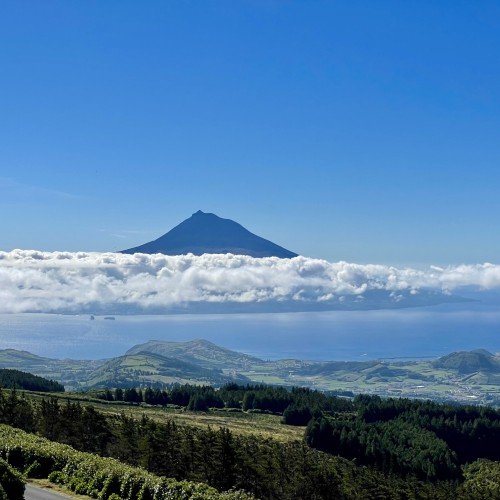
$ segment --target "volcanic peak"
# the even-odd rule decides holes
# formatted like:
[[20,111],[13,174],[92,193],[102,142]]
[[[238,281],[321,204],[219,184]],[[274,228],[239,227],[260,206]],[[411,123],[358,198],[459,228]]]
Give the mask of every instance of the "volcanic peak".
[[256,257],[270,257],[291,258],[298,255],[272,242],[254,234],[233,220],[221,218],[212,213],[206,213],[199,210],[190,217],[156,240],[122,251],[127,254],[140,253],[152,254],[159,253],[170,255],[180,255],[190,253],[196,255],[226,253]]

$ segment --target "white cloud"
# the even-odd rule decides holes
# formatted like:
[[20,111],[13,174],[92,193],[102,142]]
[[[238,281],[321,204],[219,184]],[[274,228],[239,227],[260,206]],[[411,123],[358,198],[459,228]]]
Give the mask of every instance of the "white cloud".
[[123,312],[138,313],[178,311],[185,309],[191,311],[231,311],[248,307],[252,310],[306,310],[312,308],[371,308],[421,305],[442,300],[444,295],[459,291],[463,287],[474,287],[478,289],[500,288],[500,266],[490,264],[468,265],[445,268],[432,266],[427,271],[378,265],[362,265],[344,262],[331,263],[323,260],[298,257],[291,259],[268,258],[256,259],[251,257],[232,255],[173,256],[140,254],[47,252],[16,250],[10,252],[0,252],[0,313],[29,312],[52,312],[65,313],[88,312]]

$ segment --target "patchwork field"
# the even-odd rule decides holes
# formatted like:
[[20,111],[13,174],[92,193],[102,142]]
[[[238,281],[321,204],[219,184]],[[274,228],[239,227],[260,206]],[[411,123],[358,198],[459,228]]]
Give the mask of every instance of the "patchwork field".
[[175,384],[190,384],[220,386],[231,381],[244,384],[251,383],[306,387],[348,395],[360,393],[474,403],[500,405],[500,364],[499,357],[483,350],[453,353],[441,358],[420,360],[383,359],[358,362],[333,361],[323,362],[292,360],[265,361],[255,357],[223,348],[204,340],[197,340],[189,342],[168,342],[152,341],[134,347],[122,356],[108,360],[89,361],[43,358],[25,351],[5,350],[0,351],[0,368],[11,368],[23,370],[60,382],[70,391],[119,387],[165,387]]

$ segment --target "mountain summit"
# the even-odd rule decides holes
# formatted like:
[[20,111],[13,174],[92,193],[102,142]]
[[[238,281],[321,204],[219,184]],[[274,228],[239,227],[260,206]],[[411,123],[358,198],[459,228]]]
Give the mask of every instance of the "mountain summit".
[[205,253],[229,253],[241,255],[248,255],[254,257],[268,257],[273,256],[283,258],[291,258],[298,255],[288,250],[252,233],[239,224],[229,219],[223,219],[212,213],[205,213],[200,210],[156,240],[120,252],[129,254],[138,253],[144,253],[149,254],[160,253],[168,255],[180,255],[190,253],[197,255],[201,255]]

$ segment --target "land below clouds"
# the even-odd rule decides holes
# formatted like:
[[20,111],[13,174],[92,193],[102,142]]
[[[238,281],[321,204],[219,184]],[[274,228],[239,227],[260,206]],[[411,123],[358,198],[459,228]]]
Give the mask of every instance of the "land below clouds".
[[194,384],[220,386],[229,382],[244,384],[257,382],[278,385],[307,387],[349,395],[360,393],[399,397],[428,398],[435,400],[500,405],[500,357],[483,350],[468,352],[457,352],[434,359],[417,360],[385,359],[358,361],[318,361],[287,359],[271,361],[223,348],[205,340],[194,340],[186,342],[151,341],[134,346],[121,356],[104,360],[64,360],[42,357],[23,351],[8,349],[0,351],[0,368],[10,368],[22,370],[60,382],[70,390],[81,390],[122,387],[166,387],[172,384]]
[[358,360],[403,357],[438,357],[454,351],[468,351],[482,347],[492,352],[498,352],[498,333],[500,326],[499,297],[497,293],[482,293],[468,296],[477,300],[471,302],[445,304],[427,307],[385,310],[233,314],[134,315],[114,316],[115,320],[105,320],[103,316],[95,315],[95,320],[90,320],[91,315],[22,314],[0,314],[0,348],[30,351],[44,357],[82,359],[112,358],[121,355],[133,345],[153,339],[179,341],[203,338],[219,345],[264,359],[290,358],[322,361],[333,360]]

